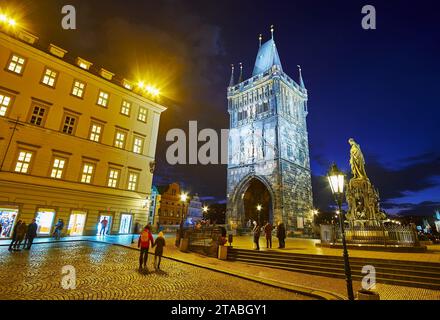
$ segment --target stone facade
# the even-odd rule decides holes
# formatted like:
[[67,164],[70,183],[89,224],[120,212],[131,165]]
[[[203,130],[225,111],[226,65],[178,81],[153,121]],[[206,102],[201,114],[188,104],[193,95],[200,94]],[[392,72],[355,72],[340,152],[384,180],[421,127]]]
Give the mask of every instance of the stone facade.
[[273,39],[260,46],[253,77],[234,85],[233,76],[227,93],[230,118],[230,128],[228,145],[227,210],[227,223],[240,228],[245,224],[243,197],[251,183],[255,178],[264,184],[271,196],[269,220],[273,223],[283,222],[293,229],[301,229],[309,221],[312,204],[311,178],[306,118],[308,113],[307,107],[308,95],[301,77],[298,84],[285,74],[282,69],[275,43]]

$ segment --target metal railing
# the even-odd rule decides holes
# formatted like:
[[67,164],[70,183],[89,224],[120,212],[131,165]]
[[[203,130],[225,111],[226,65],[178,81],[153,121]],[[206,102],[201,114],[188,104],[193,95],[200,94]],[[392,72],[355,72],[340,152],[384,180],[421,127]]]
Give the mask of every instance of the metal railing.
[[193,228],[184,228],[184,238],[189,238],[189,250],[194,252],[198,252],[210,256],[217,256],[218,241],[223,232],[220,226],[203,227],[199,229]]
[[[416,230],[412,226],[390,225],[382,225],[380,226],[349,226],[345,228],[346,240],[348,244],[364,244],[366,245],[371,244],[379,245],[418,246],[419,244],[418,238]],[[337,242],[341,242],[341,233],[339,227],[336,226],[336,232]]]

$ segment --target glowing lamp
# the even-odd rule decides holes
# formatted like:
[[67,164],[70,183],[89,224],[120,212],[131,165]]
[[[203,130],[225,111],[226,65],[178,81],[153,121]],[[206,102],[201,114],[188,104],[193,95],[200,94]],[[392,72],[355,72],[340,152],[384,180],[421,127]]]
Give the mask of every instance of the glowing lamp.
[[344,186],[345,178],[344,174],[337,168],[336,164],[333,164],[328,174],[328,180],[333,194],[335,195],[339,195],[343,194],[344,190]]

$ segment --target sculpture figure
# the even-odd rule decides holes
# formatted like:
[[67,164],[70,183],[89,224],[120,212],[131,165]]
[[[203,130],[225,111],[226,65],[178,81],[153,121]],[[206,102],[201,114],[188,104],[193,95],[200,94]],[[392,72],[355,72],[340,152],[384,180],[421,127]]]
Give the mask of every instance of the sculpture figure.
[[353,138],[350,138],[348,142],[351,146],[350,155],[350,163],[351,169],[353,176],[354,179],[361,178],[368,179],[365,169],[365,162],[363,154],[360,148],[359,144],[357,144]]

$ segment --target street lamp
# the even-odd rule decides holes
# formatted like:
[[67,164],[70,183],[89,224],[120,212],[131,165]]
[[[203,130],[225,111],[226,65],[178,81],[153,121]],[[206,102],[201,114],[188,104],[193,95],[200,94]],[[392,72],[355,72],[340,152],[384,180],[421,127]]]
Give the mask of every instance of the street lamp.
[[258,204],[257,206],[258,216],[258,223],[261,227],[261,220],[260,222],[261,218],[261,215],[262,205]]
[[343,248],[344,265],[346,280],[347,288],[347,292],[349,300],[354,300],[352,281],[350,265],[345,236],[344,223],[343,215],[342,210],[342,203],[344,195],[344,191],[345,177],[343,173],[339,170],[335,164],[333,164],[328,174],[328,180],[333,194],[339,210],[338,214],[340,223],[340,226]]

